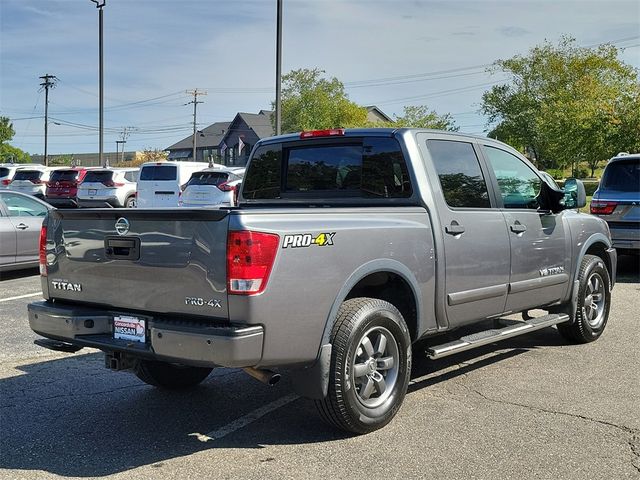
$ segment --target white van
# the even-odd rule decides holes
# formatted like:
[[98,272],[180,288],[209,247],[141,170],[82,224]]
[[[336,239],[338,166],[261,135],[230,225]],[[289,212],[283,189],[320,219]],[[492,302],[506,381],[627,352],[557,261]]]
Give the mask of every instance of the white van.
[[153,208],[178,207],[178,202],[181,190],[181,186],[186,184],[193,173],[207,168],[209,164],[205,162],[179,162],[166,161],[162,162],[150,162],[142,164],[137,185],[137,208]]

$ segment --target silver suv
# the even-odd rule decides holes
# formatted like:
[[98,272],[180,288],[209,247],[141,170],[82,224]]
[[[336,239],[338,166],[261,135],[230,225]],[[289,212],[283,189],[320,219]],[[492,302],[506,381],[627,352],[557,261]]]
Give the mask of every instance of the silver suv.
[[39,164],[29,163],[4,163],[0,165],[0,189],[7,189],[13,178],[15,174],[19,169],[43,167]]
[[99,207],[134,208],[136,204],[136,193],[139,168],[106,168],[104,169],[92,170],[87,173],[83,181],[78,187],[77,200],[79,207]]
[[619,154],[610,160],[605,169],[600,184],[593,197],[590,207],[590,212],[602,218],[608,223],[613,241],[613,246],[622,254],[640,254],[640,153],[634,154]]

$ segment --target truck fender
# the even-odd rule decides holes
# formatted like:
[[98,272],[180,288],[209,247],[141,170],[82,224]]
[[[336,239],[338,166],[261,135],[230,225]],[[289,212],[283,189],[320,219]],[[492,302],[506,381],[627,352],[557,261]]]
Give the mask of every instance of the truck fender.
[[[607,236],[601,233],[595,233],[586,240],[580,249],[580,251],[576,258],[576,262],[571,276],[573,287],[571,294],[571,309],[569,313],[573,322],[577,306],[577,302],[579,285],[579,281],[577,277],[582,261],[588,249],[597,242],[602,243],[607,246],[608,249],[611,249],[611,241]],[[615,281],[616,269],[615,259],[609,263],[611,264],[611,285],[612,287]],[[602,259],[606,262],[607,259]]]
[[418,283],[414,275],[404,264],[392,259],[376,259],[362,265],[352,273],[337,294],[327,318],[317,358],[313,364],[304,368],[287,372],[291,378],[294,389],[299,395],[313,399],[321,399],[327,396],[328,389],[332,347],[330,340],[331,333],[339,308],[355,285],[368,275],[379,272],[390,272],[396,274],[405,280],[412,290],[416,303],[417,320],[421,318],[420,314],[422,310],[422,300],[419,292]]

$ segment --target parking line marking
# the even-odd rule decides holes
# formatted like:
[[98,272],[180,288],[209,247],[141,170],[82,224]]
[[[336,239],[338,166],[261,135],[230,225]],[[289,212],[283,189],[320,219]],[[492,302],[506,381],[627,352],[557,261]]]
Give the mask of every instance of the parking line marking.
[[221,427],[206,434],[194,433],[190,433],[189,436],[193,436],[202,442],[213,441],[224,437],[247,426],[271,412],[280,408],[300,398],[297,394],[289,394],[259,408]]
[[41,296],[43,292],[37,292],[35,293],[27,294],[18,296],[10,297],[2,299],[0,299],[0,303],[19,299],[37,296]]

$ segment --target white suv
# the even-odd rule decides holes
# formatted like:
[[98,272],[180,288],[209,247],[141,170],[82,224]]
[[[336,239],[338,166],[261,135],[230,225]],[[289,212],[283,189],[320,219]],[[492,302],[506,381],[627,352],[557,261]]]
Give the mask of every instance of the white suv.
[[193,173],[190,179],[187,183],[180,197],[179,206],[183,207],[220,206],[236,206],[237,194],[245,172],[245,168],[209,168],[199,172]]
[[32,195],[42,200],[45,200],[46,187],[52,171],[66,167],[55,167],[33,166],[35,167],[21,168],[16,171],[8,187],[11,190],[20,192],[26,194]]
[[77,201],[79,207],[97,207],[134,208],[136,205],[136,192],[139,169],[135,168],[106,168],[88,171],[82,183],[78,186]]
[[3,164],[0,164],[0,189],[7,189],[13,178],[16,172],[20,169],[31,168],[35,168],[42,167],[42,164],[26,163],[7,163]]

